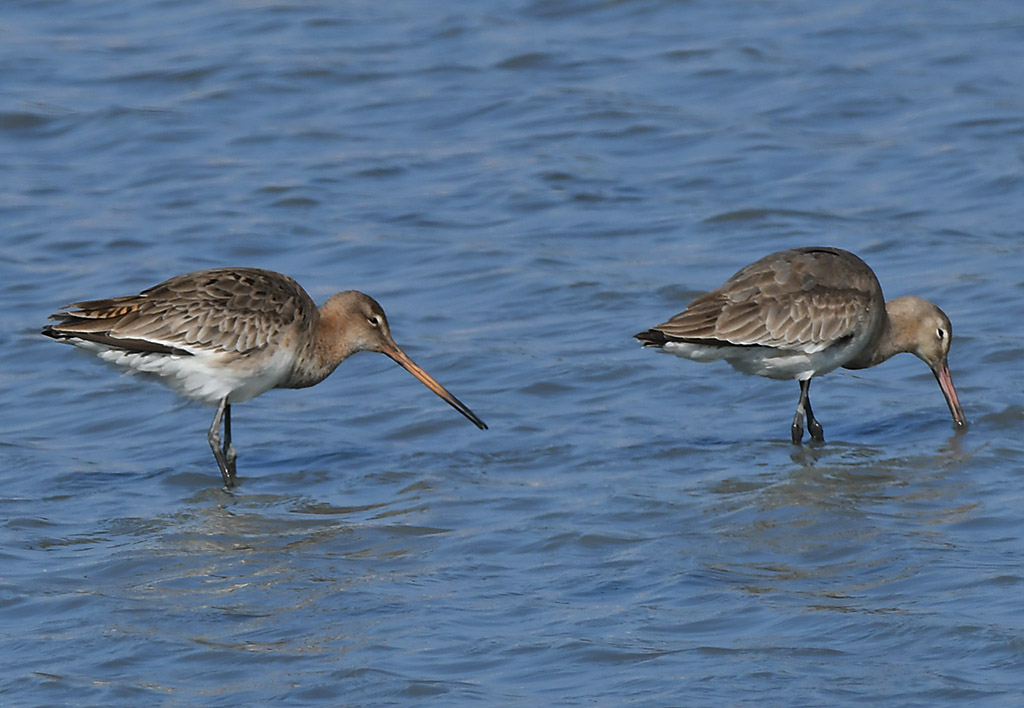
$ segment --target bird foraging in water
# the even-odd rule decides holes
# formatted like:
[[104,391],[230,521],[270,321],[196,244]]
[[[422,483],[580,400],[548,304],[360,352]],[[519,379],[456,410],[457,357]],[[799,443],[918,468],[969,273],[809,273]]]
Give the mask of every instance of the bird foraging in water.
[[947,358],[952,336],[951,321],[936,305],[919,297],[905,296],[886,301],[874,272],[864,261],[849,251],[826,247],[810,247],[775,252],[741,269],[717,289],[699,297],[666,322],[634,336],[646,347],[655,347],[684,358],[702,362],[724,360],[742,373],[772,378],[799,380],[801,393],[790,431],[794,445],[802,442],[805,416],[812,440],[824,442],[823,428],[813,415],[809,398],[810,379],[838,368],[861,369],[878,365],[898,353],[913,353],[929,366],[940,386],[957,429],[966,429],[966,421],[948,367]]
[[237,453],[231,441],[231,404],[247,401],[273,388],[303,388],[317,384],[331,374],[340,363],[359,350],[386,354],[481,429],[488,428],[480,418],[409,358],[393,340],[383,308],[369,295],[352,290],[333,295],[320,308],[294,279],[276,272],[252,268],[218,268],[179,275],[135,295],[74,303],[49,317],[57,323],[44,326],[42,334],[92,352],[130,373],[145,373],[159,378],[183,397],[218,406],[208,437],[226,487],[235,486]]

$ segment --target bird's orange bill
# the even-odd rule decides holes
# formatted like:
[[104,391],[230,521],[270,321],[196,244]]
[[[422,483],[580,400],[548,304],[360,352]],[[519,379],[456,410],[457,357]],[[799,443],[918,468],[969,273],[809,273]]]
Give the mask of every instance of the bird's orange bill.
[[933,373],[942,391],[954,420],[955,424],[958,428],[966,428],[966,420],[953,383],[947,362],[943,360],[933,369]]
[[481,429],[487,429],[487,425],[480,419],[466,406],[425,371],[409,358],[397,345],[383,349],[383,353],[389,357],[412,374],[432,391]]

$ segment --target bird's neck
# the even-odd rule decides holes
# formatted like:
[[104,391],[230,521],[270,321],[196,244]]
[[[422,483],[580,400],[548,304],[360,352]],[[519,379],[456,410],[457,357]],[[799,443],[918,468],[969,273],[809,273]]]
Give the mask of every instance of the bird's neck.
[[345,321],[334,312],[321,307],[313,317],[312,335],[301,349],[286,388],[302,388],[312,386],[324,380],[336,369],[339,364],[360,349],[350,339],[340,336],[345,326]]
[[876,334],[866,344],[857,357],[844,364],[842,368],[853,369],[861,369],[873,367],[887,360],[896,354],[913,351],[914,346],[909,335],[909,315],[906,298],[896,298],[885,302],[885,315]]

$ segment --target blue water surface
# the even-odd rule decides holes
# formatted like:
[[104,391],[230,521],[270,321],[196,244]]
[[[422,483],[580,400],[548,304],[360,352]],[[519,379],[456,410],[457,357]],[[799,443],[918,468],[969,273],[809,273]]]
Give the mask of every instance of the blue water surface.
[[[0,437],[0,702],[3,706],[274,705],[417,706],[1019,706],[1024,688],[1024,423],[1021,315],[1024,310],[1024,7],[1017,2],[713,2],[706,0],[395,2],[14,0],[0,10]],[[363,289],[384,304],[397,342],[491,426],[480,432],[384,357],[360,353],[314,389],[271,392],[233,410],[241,486],[225,492],[205,438],[213,412],[38,335],[49,314],[70,301],[134,293],[178,273],[226,264],[272,268],[297,278],[319,302],[340,289]],[[839,245],[867,259],[890,297],[913,293],[936,301],[955,323],[951,367],[971,428],[958,436],[929,370],[910,355],[866,371],[836,371],[815,384],[815,407],[828,443],[794,448],[788,430],[799,387],[644,351],[631,339],[766,252],[803,245]]]

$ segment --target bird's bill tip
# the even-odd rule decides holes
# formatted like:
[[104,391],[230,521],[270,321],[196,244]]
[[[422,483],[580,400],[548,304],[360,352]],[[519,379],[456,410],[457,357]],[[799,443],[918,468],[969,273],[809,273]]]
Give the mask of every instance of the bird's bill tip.
[[481,430],[485,430],[489,427],[465,405],[418,365],[396,344],[391,343],[382,350],[382,352],[413,375],[438,396],[458,411]]
[[957,429],[964,430],[967,426],[967,422],[949,371],[947,360],[943,359],[939,364],[932,369],[934,375],[944,396]]

